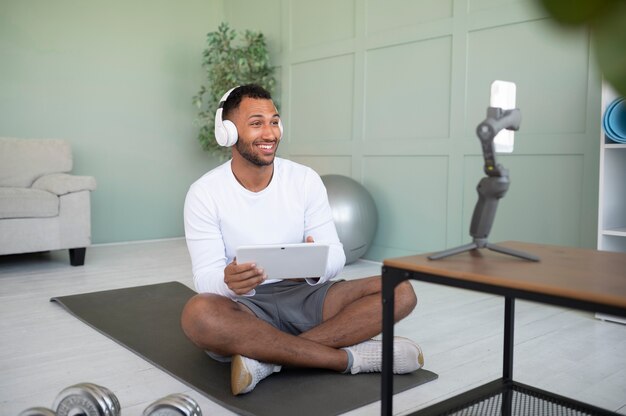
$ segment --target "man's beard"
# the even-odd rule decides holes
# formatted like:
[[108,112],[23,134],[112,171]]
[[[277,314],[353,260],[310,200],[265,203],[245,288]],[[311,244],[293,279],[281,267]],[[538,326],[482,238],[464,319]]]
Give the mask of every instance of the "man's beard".
[[243,142],[238,140],[235,145],[237,150],[243,158],[247,160],[251,163],[257,166],[267,166],[272,164],[274,160],[274,157],[268,161],[262,159],[252,151],[253,144],[247,147],[243,143]]

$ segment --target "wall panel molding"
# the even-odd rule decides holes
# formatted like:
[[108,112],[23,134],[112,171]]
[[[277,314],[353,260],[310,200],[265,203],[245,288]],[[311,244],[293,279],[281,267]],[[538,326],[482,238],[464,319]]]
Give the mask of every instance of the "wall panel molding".
[[[342,0],[320,4],[281,0],[280,24],[283,47],[278,55],[281,72],[281,110],[288,132],[280,152],[326,173],[348,174],[365,185],[380,205],[382,227],[367,257],[373,259],[456,246],[469,239],[467,228],[475,200],[475,186],[481,174],[481,148],[474,131],[477,124],[484,119],[489,100],[489,85],[496,78],[518,83],[518,105],[522,111],[522,126],[516,134],[515,154],[501,157],[513,167],[511,192],[494,227],[494,237],[595,247],[595,223],[597,216],[597,182],[600,80],[594,65],[587,32],[566,32],[558,29],[534,0]],[[545,220],[518,199],[520,194],[552,205],[550,235],[535,225]],[[538,173],[543,167],[563,184],[550,186]],[[337,13],[330,17],[319,12],[337,6]],[[557,210],[570,210],[558,218]],[[305,114],[316,114],[314,123]]]

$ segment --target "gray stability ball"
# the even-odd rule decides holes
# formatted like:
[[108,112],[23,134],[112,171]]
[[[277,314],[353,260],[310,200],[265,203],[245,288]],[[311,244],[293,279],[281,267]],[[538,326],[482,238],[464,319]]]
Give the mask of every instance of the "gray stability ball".
[[349,177],[338,175],[326,175],[320,176],[326,188],[334,222],[346,256],[346,264],[350,264],[360,258],[369,248],[374,238],[377,226],[378,218],[375,202],[369,193],[360,183]]

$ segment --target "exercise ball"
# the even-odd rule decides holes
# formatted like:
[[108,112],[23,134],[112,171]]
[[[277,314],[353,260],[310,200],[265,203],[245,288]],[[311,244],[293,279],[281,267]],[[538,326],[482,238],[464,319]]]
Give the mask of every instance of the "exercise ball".
[[378,219],[376,206],[373,199],[367,190],[358,182],[349,177],[338,175],[325,175],[321,177],[326,188],[334,222],[346,256],[346,264],[350,264],[360,258],[369,248],[375,235]]

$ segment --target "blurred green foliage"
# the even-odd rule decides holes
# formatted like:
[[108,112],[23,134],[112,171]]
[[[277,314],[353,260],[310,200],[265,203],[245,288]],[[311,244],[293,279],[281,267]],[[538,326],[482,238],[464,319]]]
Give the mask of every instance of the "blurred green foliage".
[[626,96],[626,0],[538,0],[556,21],[566,26],[585,26],[590,30],[595,49],[597,62],[605,80],[622,96]]

